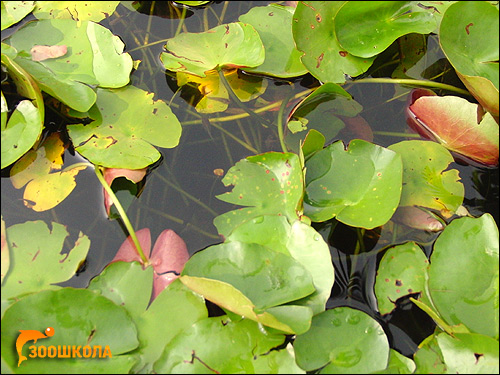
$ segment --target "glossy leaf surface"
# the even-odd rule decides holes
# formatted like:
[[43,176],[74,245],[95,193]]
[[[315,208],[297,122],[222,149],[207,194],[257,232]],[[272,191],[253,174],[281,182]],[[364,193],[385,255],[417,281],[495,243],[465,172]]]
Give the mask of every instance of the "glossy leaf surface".
[[399,203],[401,187],[402,171],[401,159],[396,154],[389,150],[362,140],[352,140],[346,151],[342,142],[338,141],[315,154],[306,163],[306,195],[304,199],[304,213],[315,221],[324,221],[334,217],[348,225],[368,228],[372,228],[382,225],[390,219]]
[[167,52],[163,52],[159,57],[166,69],[174,71],[184,72],[205,78],[206,72],[218,68],[256,67],[264,62],[264,47],[258,33],[252,26],[238,22],[218,26],[205,32],[199,33],[182,33],[175,37],[168,40],[165,46]]
[[154,146],[169,148],[175,147],[178,143],[181,133],[181,127],[177,118],[165,102],[152,100],[154,95],[131,85],[121,89],[97,89],[97,104],[90,110],[90,115],[95,121],[86,125],[80,124],[68,126],[68,131],[77,151],[90,161],[98,165],[111,168],[139,169],[147,167],[159,159],[161,155]]
[[79,1],[67,1],[63,2],[57,1],[37,1],[33,13],[37,19],[49,19],[53,18],[62,19],[72,19],[78,21],[91,21],[98,22],[109,16],[113,13],[120,2],[116,1],[83,2]]

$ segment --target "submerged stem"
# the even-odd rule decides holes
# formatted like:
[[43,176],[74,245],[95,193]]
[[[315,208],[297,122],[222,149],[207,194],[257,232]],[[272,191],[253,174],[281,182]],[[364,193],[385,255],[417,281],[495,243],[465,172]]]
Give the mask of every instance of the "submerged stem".
[[99,166],[94,164],[94,170],[97,177],[103,187],[109,195],[118,211],[123,222],[128,231],[131,238],[136,248],[138,254],[143,261],[144,265],[148,265],[148,261],[145,255],[139,242],[133,227],[126,213],[118,199],[110,187],[105,180]]
[[443,89],[465,95],[472,96],[468,91],[443,83],[425,80],[406,79],[384,78],[364,78],[362,79],[356,80],[349,82],[350,84],[363,83],[389,83],[404,84],[411,85],[419,87],[431,87],[439,89]]

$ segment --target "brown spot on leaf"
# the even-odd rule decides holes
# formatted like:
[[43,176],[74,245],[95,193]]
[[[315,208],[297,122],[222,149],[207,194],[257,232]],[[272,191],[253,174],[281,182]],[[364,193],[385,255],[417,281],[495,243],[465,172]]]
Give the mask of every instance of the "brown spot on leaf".
[[320,14],[318,12],[315,17],[317,22],[320,23],[322,20],[322,18]]
[[317,58],[317,63],[316,68],[319,68],[322,61],[324,57],[324,53],[320,53],[322,54]]
[[467,35],[470,35],[469,27],[474,25],[473,23],[469,23],[465,28]]
[[395,281],[395,285],[398,286],[402,286],[402,281],[397,279]]
[[339,51],[339,55],[342,57],[346,57],[348,54],[348,52],[346,51]]

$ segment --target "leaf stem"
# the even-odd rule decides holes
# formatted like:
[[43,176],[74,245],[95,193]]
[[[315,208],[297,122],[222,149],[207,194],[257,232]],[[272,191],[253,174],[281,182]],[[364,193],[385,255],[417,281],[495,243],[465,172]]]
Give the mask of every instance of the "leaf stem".
[[415,86],[420,87],[431,87],[450,91],[469,96],[472,96],[468,91],[443,83],[425,80],[405,79],[383,78],[365,78],[356,80],[349,82],[350,84],[363,83],[382,83],[403,84]]
[[109,195],[118,211],[123,222],[128,231],[131,238],[134,244],[138,254],[143,262],[145,266],[148,265],[148,260],[145,255],[139,242],[133,227],[130,222],[126,213],[121,204],[109,185],[108,185],[103,176],[100,166],[94,164],[94,170],[97,177],[100,182],[105,190]]
[[283,121],[283,117],[284,111],[289,101],[293,95],[293,91],[292,91],[284,98],[281,104],[280,108],[278,112],[277,124],[278,130],[278,134],[281,147],[284,153],[288,153],[287,147],[284,140]]

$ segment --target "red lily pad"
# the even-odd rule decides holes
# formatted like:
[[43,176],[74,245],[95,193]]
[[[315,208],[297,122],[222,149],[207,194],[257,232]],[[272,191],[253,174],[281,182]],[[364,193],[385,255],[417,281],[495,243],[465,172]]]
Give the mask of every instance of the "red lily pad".
[[422,89],[416,89],[410,94],[409,103],[406,109],[407,121],[410,127],[426,138],[438,142],[455,154],[455,159],[471,164],[477,164],[481,166],[493,167],[498,165],[499,151],[499,127],[495,120],[490,113],[484,113],[481,106],[469,102],[462,98],[454,96],[438,96],[430,90]]
[[[103,173],[104,179],[110,187],[116,178],[123,177],[136,184],[143,180],[146,175],[147,168],[137,169],[111,168],[104,168]],[[104,203],[106,211],[108,216],[110,216],[110,210],[113,203],[111,198],[104,188],[103,190],[104,196]]]
[[[149,228],[145,228],[136,231],[136,235],[145,255],[148,260],[148,264],[152,265],[154,273],[153,284],[152,301],[158,296],[158,294],[176,279],[182,271],[186,262],[189,258],[189,254],[185,242],[173,230],[167,229],[162,232],[158,237],[151,253],[151,237]],[[111,263],[118,261],[123,261],[128,262],[137,261],[145,265],[140,257],[130,236],[123,242],[123,243]]]

